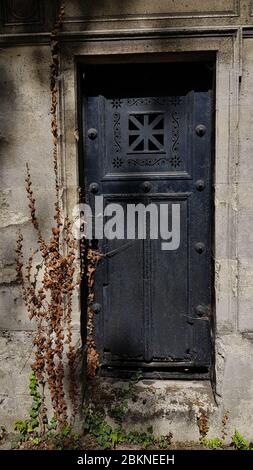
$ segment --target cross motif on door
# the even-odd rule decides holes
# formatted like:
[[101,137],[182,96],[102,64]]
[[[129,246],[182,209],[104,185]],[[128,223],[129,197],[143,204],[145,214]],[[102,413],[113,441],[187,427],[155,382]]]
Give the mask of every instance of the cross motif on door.
[[129,152],[159,152],[164,151],[164,117],[163,113],[158,113],[152,112],[154,113],[130,114],[128,124],[129,140]]

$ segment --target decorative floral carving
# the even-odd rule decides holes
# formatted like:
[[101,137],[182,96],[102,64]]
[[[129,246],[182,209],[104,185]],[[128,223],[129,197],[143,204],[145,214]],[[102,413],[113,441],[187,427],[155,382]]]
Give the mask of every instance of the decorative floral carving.
[[149,167],[157,165],[163,165],[166,163],[166,159],[164,158],[156,158],[152,159],[128,159],[127,161],[128,165],[137,166],[147,166]]
[[120,155],[121,151],[121,131],[120,120],[121,116],[119,112],[114,112],[113,115],[113,151],[112,166],[117,169],[121,167],[122,166],[124,162]]
[[147,98],[130,98],[127,100],[127,104],[130,106],[138,105],[142,105],[159,104],[166,104],[166,98],[160,97],[149,97]]
[[117,98],[116,98],[111,101],[112,107],[113,108],[117,109],[121,107],[122,103],[122,100]]
[[120,113],[116,112],[113,115],[113,135],[114,141],[113,146],[113,150],[115,153],[119,153],[121,150],[121,138],[120,119]]
[[174,106],[180,105],[182,102],[182,98],[179,96],[172,96],[168,97],[159,97],[133,98],[129,98],[126,103],[130,106],[158,104],[160,105],[164,105],[168,103]]
[[120,168],[123,164],[124,163],[121,157],[115,156],[112,161],[112,164],[114,168]]
[[169,160],[171,164],[171,166],[173,166],[175,168],[180,167],[181,163],[181,160],[179,156],[175,155],[174,156],[169,159]]
[[[120,98],[114,98],[110,101],[112,109],[114,109],[112,116],[113,120],[112,145],[112,151],[111,164],[114,169],[119,169],[127,165],[129,167],[149,167],[168,166],[172,169],[177,169],[182,166],[182,160],[179,154],[180,142],[180,115],[178,107],[182,102],[181,96],[171,96],[169,97],[147,97],[129,98],[124,100]],[[126,161],[122,152],[125,151],[125,141],[122,140],[121,112],[127,112],[122,108],[123,103],[133,107],[138,106],[139,110],[128,115],[128,149],[126,149],[128,158]],[[166,156],[168,149],[167,147],[169,143],[167,134],[165,122],[165,113],[171,113],[171,154]],[[148,110],[144,107],[148,105]],[[160,104],[161,108],[156,106]]]
[[169,161],[170,161],[171,165],[175,168],[179,167],[181,164],[181,159],[178,154],[179,148],[179,135],[180,137],[179,128],[179,115],[177,111],[173,111],[175,112],[172,112],[172,156]]
[[178,96],[172,96],[170,97],[169,98],[169,103],[172,105],[176,106],[181,104],[182,100],[182,98]]

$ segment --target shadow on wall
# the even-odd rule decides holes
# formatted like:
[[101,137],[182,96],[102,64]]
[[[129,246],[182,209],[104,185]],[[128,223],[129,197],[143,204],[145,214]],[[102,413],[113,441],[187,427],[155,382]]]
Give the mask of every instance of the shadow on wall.
[[50,227],[49,222],[53,210],[54,186],[54,179],[51,153],[52,149],[52,139],[50,131],[50,49],[48,45],[15,46],[0,48],[0,206],[0,330],[20,330],[29,328],[29,323],[22,309],[20,288],[16,281],[15,257],[16,239],[16,233],[20,227],[26,241],[25,245],[26,251],[25,256],[29,255],[29,250],[36,247],[36,241],[34,232],[31,226],[25,190],[26,162],[30,164],[35,189],[37,206],[42,229],[46,236]]
[[[8,47],[0,49],[0,100],[1,104],[0,115],[0,210],[0,229],[1,243],[0,264],[1,274],[0,283],[9,283],[15,281],[15,246],[16,232],[19,227],[24,228],[29,248],[35,241],[33,231],[29,223],[29,216],[25,191],[25,163],[29,162],[36,195],[39,218],[43,231],[48,232],[51,225],[54,197],[54,178],[52,162],[52,140],[50,130],[50,45],[33,45]],[[74,11],[77,16],[82,17],[106,16],[109,1],[105,0],[84,1],[76,0],[66,2],[66,16],[70,16]],[[125,0],[121,2],[114,0],[113,5],[114,14],[126,14],[133,10],[134,0]],[[28,32],[29,20],[18,26],[18,33],[24,33]],[[24,11],[28,11],[27,2],[17,2]]]
[[[25,190],[26,162],[30,164],[35,193],[37,207],[42,230],[46,237],[52,223],[52,217],[55,189],[52,156],[52,143],[50,115],[51,98],[50,93],[50,69],[51,57],[49,44],[27,45],[14,45],[10,47],[1,47],[0,52],[0,207],[0,309],[1,323],[0,328],[5,329],[14,328],[26,328],[25,321],[18,312],[17,303],[19,287],[16,283],[15,256],[16,232],[21,227],[26,241],[27,255],[31,247],[36,248],[35,235],[30,223]],[[14,6],[22,17],[22,11],[31,14],[27,4],[32,2],[12,2]],[[18,34],[29,32],[29,20],[23,18],[17,29]],[[14,26],[3,26],[4,33],[13,32]]]

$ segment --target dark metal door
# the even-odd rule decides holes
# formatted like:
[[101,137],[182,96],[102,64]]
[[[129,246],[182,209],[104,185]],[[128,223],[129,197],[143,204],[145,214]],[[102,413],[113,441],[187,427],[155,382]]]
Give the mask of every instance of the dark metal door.
[[124,208],[130,203],[158,204],[167,203],[169,208],[175,203],[180,203],[180,244],[177,250],[161,250],[161,239],[153,240],[148,234],[146,240],[105,239],[97,242],[100,251],[106,255],[98,265],[95,275],[95,301],[100,307],[94,317],[94,334],[102,372],[109,373],[138,369],[162,376],[171,375],[208,373],[211,353],[210,324],[211,298],[211,196],[210,185],[211,179],[212,75],[208,66],[204,64],[154,64],[150,64],[89,66],[85,71],[83,84],[84,156],[84,183],[87,202],[94,207],[95,196],[103,195],[104,207],[110,202],[119,203]]

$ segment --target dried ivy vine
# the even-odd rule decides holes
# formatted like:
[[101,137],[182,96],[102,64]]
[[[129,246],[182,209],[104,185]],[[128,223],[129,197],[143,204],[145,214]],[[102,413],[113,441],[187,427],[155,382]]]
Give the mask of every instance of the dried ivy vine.
[[94,334],[94,312],[92,308],[92,305],[94,301],[94,292],[93,288],[94,284],[94,274],[98,263],[101,259],[102,255],[98,252],[88,247],[87,254],[87,274],[86,272],[88,292],[87,299],[87,339],[86,343],[87,365],[87,376],[90,378],[94,377],[97,369],[99,365],[99,356],[96,347],[93,332]]
[[[71,231],[71,223],[67,217],[63,217],[60,200],[58,140],[59,140],[57,117],[58,97],[59,57],[59,33],[64,15],[64,7],[62,6],[51,37],[51,56],[52,60],[50,68],[51,114],[51,130],[53,141],[52,155],[55,180],[55,189],[54,224],[48,242],[44,238],[41,231],[36,209],[36,200],[34,196],[32,181],[29,165],[26,165],[26,191],[32,224],[37,236],[38,248],[31,253],[27,261],[25,261],[24,248],[24,239],[22,233],[18,231],[16,249],[16,263],[17,277],[22,287],[22,294],[30,319],[35,321],[36,327],[33,343],[34,347],[34,358],[32,368],[39,398],[36,403],[37,409],[36,425],[40,424],[43,431],[48,421],[45,399],[46,389],[50,395],[54,421],[58,430],[70,425],[77,411],[77,394],[75,376],[76,351],[73,342],[72,324],[73,296],[76,286],[80,284],[80,277],[77,272],[76,265],[78,254],[78,247]],[[68,393],[72,407],[72,412],[68,410],[66,393],[64,387],[64,380],[67,371],[68,378]],[[68,366],[66,371],[65,358],[66,354]]]

